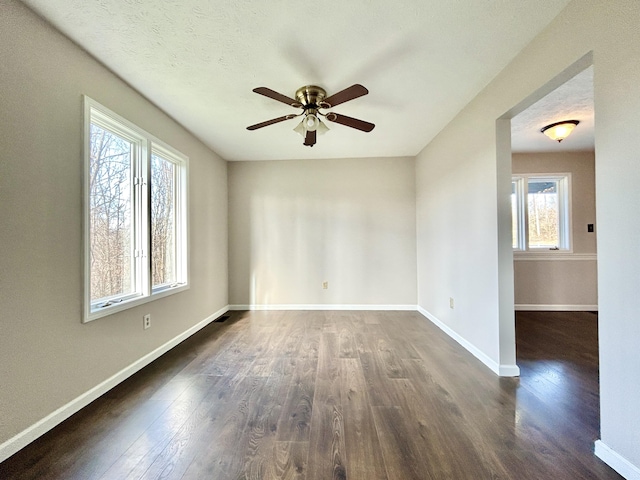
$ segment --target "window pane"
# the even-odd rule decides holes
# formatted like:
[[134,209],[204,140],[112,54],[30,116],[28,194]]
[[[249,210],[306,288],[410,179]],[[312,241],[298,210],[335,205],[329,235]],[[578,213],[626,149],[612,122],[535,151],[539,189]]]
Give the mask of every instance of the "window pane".
[[135,290],[133,260],[132,209],[132,161],[133,143],[112,132],[92,123],[90,127],[90,181],[89,189],[90,217],[90,243],[91,301],[130,294]]
[[176,164],[153,154],[151,158],[151,243],[152,249],[151,253],[152,269],[152,287],[175,284],[177,281],[176,250],[175,184],[176,172]]
[[518,216],[518,205],[517,190],[517,186],[516,182],[512,182],[511,202],[512,220],[512,247],[517,249],[518,245],[518,225],[519,221]]
[[532,248],[551,248],[559,246],[559,215],[558,192],[558,181],[540,181],[536,180],[528,183],[528,209],[529,231],[529,246]]

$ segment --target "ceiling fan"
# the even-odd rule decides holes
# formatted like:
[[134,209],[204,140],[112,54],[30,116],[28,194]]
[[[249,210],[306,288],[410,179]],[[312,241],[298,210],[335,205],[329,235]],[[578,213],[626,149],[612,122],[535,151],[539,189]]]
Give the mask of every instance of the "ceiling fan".
[[305,139],[303,145],[312,147],[316,142],[317,133],[323,134],[330,129],[320,120],[319,115],[330,121],[366,132],[371,132],[376,125],[365,121],[332,112],[322,113],[319,109],[327,109],[365,95],[369,93],[365,87],[357,83],[328,97],[324,89],[314,85],[310,85],[299,88],[295,95],[296,99],[288,97],[266,87],[259,87],[252,90],[254,92],[289,105],[295,108],[302,108],[302,112],[298,114],[290,114],[253,125],[246,128],[251,131],[300,116],[304,116],[303,120],[294,130],[302,135]]

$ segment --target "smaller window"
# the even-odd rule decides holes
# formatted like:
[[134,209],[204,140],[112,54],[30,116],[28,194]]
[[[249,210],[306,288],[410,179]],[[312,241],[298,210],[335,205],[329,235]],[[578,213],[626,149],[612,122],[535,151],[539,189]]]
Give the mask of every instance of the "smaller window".
[[520,251],[571,250],[570,227],[570,174],[554,175],[521,175],[512,179],[512,244],[514,249]]
[[155,146],[151,156],[151,257],[152,288],[154,292],[174,287],[181,282],[183,267],[186,260],[181,253],[187,250],[183,248],[183,236],[179,227],[182,208],[181,202],[183,198],[179,172],[180,162],[170,152],[164,151]]

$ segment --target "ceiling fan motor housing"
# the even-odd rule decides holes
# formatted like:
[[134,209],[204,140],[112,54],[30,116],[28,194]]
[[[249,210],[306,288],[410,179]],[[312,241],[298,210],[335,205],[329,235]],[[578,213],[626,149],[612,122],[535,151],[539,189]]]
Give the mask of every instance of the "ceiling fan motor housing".
[[310,85],[299,88],[296,92],[296,97],[302,105],[304,110],[313,109],[317,109],[318,107],[322,107],[321,103],[326,97],[326,92],[323,88],[313,85]]

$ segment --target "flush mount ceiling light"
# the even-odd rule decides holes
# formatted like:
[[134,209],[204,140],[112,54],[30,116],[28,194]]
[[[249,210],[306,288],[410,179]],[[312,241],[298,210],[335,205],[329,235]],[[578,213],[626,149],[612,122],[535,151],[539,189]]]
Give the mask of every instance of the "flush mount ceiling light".
[[553,123],[542,128],[540,131],[553,140],[560,142],[569,136],[573,130],[580,122],[576,120],[567,120],[564,121]]

